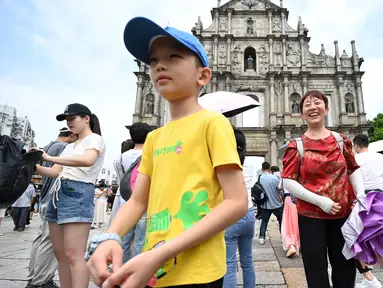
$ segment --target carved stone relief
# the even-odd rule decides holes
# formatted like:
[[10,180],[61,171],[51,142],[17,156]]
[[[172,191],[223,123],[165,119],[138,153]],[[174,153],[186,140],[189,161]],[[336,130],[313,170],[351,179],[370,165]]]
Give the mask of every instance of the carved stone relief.
[[275,66],[279,67],[282,66],[282,43],[278,41],[274,43],[274,50],[275,58],[274,56]]
[[259,49],[257,53],[258,54],[259,72],[261,74],[266,74],[268,71],[268,55],[267,57],[268,52],[266,48],[265,44],[261,44]]
[[246,21],[247,25],[247,31],[246,29],[247,35],[252,36],[254,35],[254,22],[252,18],[248,18]]
[[258,37],[262,37],[266,36],[267,32],[267,20],[265,19],[257,19],[255,24],[256,28],[255,30]]
[[265,5],[258,0],[241,0],[240,3],[244,6],[245,6],[244,8],[259,10],[265,9]]
[[224,45],[220,45],[219,50],[219,64],[226,64],[226,46]]
[[234,22],[234,28],[235,32],[234,32],[237,36],[241,35],[242,28],[241,21],[240,19],[236,19]]
[[219,30],[221,32],[227,32],[228,28],[228,21],[226,17],[222,17],[221,19],[220,17]]
[[281,30],[281,19],[277,18],[274,18],[273,23],[273,31],[278,32],[282,31]]
[[153,115],[154,113],[154,103],[155,99],[154,94],[150,93],[145,96],[145,114],[148,115]]
[[287,44],[286,54],[287,58],[287,61],[294,66],[298,66],[298,65],[300,62],[300,52],[299,43],[293,41],[289,41]]
[[238,43],[237,45],[235,45],[233,50],[232,57],[232,68],[234,73],[238,73],[241,69],[241,57],[240,55],[241,47]]

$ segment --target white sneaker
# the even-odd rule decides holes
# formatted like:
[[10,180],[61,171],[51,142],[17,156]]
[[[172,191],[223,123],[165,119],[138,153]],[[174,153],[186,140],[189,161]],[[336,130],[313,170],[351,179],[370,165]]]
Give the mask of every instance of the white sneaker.
[[259,238],[259,241],[260,245],[264,245],[265,243],[265,239],[263,238]]
[[370,281],[365,278],[364,277],[363,281],[357,284],[356,284],[355,288],[381,288],[382,286],[382,285],[375,276],[374,279],[371,281]]

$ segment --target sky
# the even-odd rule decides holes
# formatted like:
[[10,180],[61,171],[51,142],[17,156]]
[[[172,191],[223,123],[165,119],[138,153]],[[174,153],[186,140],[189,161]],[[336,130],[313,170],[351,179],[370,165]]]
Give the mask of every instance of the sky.
[[[167,24],[189,32],[200,15],[205,28],[211,25],[211,9],[217,5],[217,0],[164,0],[160,1],[146,0],[137,1],[119,0],[55,0],[0,0],[0,104],[7,104],[16,108],[19,117],[28,116],[36,135],[36,143],[41,147],[57,137],[58,129],[66,125],[55,120],[56,115],[63,112],[67,104],[77,102],[87,105],[99,118],[107,148],[105,166],[112,168],[112,161],[118,157],[121,142],[129,137],[126,125],[131,124],[136,92],[136,76],[132,73],[138,69],[132,57],[125,48],[123,41],[123,29],[130,18],[137,16],[149,17],[162,26]],[[367,118],[371,119],[379,112],[383,112],[383,102],[380,94],[381,74],[383,70],[383,34],[382,29],[383,1],[379,0],[285,0],[284,5],[290,12],[288,21],[291,27],[297,27],[298,17],[302,17],[303,22],[309,30],[311,52],[319,54],[322,42],[328,55],[334,55],[334,40],[338,40],[341,51],[345,50],[351,56],[351,40],[355,40],[358,54],[365,59],[362,69],[367,72],[363,78],[363,89]],[[228,0],[220,2],[224,5]],[[280,1],[272,1],[278,5]]]

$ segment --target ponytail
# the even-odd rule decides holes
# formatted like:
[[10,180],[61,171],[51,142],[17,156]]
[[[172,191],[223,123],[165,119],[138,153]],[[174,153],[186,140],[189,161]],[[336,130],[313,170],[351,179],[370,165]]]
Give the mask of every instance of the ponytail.
[[93,113],[90,117],[90,127],[92,132],[101,136],[102,136],[101,131],[100,125],[98,117],[94,114]]
[[233,128],[237,146],[237,152],[240,159],[241,165],[243,165],[245,160],[245,153],[247,144],[246,142],[246,138],[242,131],[238,130],[234,127]]

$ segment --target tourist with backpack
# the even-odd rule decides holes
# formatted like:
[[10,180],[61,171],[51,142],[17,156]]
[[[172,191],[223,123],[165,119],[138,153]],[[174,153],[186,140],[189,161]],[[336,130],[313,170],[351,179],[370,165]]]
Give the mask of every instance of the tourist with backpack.
[[[226,272],[224,230],[245,216],[248,211],[248,199],[232,126],[222,114],[206,110],[198,104],[198,97],[203,87],[208,85],[212,74],[205,49],[196,37],[191,34],[172,27],[163,28],[146,18],[136,17],[129,21],[125,29],[125,44],[134,57],[150,66],[150,77],[157,93],[168,103],[171,119],[167,124],[149,133],[144,146],[135,188],[129,200],[120,210],[106,233],[93,236],[90,241],[87,257],[89,270],[96,285],[106,287],[114,287],[118,285],[125,287],[145,287],[155,275],[157,280],[156,287],[181,286],[222,288],[223,278]],[[147,211],[147,226],[144,251],[122,265],[121,237],[131,230]],[[108,263],[113,263],[113,272],[108,271]],[[159,112],[160,107],[155,106],[154,114]]]
[[297,197],[296,205],[298,213],[298,218],[301,246],[301,250],[306,277],[309,288],[330,288],[328,273],[328,258],[332,268],[332,288],[353,288],[355,284],[356,270],[356,263],[354,259],[346,260],[342,252],[345,242],[341,229],[351,212],[352,206],[356,198],[361,199],[365,197],[363,182],[359,168],[355,160],[350,139],[341,134],[329,131],[325,126],[325,119],[329,111],[328,106],[328,99],[322,92],[314,90],[306,93],[300,102],[301,117],[306,121],[308,129],[302,136],[289,143],[283,157],[283,171],[284,187]]
[[78,141],[68,144],[59,157],[50,156],[46,153],[43,154],[43,161],[55,164],[50,168],[37,165],[37,172],[41,175],[57,179],[50,191],[52,197],[48,204],[45,217],[49,224],[49,229],[55,255],[58,261],[60,283],[62,287],[69,287],[84,288],[89,286],[89,276],[84,257],[90,229],[94,214],[94,203],[95,183],[103,165],[105,154],[105,144],[101,134],[100,126],[97,116],[90,111],[88,107],[75,103],[67,106],[64,112],[55,118],[59,121],[66,120],[68,128],[74,133],[78,135]]
[[[53,279],[57,269],[57,261],[54,254],[51,239],[49,233],[49,226],[48,222],[45,218],[45,214],[47,206],[52,196],[49,192],[53,185],[56,179],[43,176],[42,179],[42,187],[39,199],[39,210],[41,219],[41,223],[38,232],[38,234],[33,241],[30,255],[30,259],[28,268],[29,272],[27,278],[28,282],[26,288],[36,288],[40,287],[45,288],[52,288],[57,287]],[[63,151],[67,145],[76,141],[78,136],[71,131],[66,127],[59,129],[58,137],[53,141],[46,145],[43,149],[49,156],[59,156]],[[47,162],[43,162],[40,164],[44,167],[52,167],[54,163]]]
[[108,225],[109,226],[113,220],[121,206],[125,203],[121,197],[120,188],[120,183],[122,178],[124,174],[124,169],[122,166],[121,156],[125,152],[130,150],[134,148],[135,145],[131,139],[122,142],[121,145],[121,153],[120,157],[114,160],[113,162],[113,166],[115,170],[116,174],[116,178],[118,186],[117,192],[116,193],[116,197],[114,198],[114,202],[112,206],[112,209]]
[[279,178],[271,173],[271,164],[265,161],[262,165],[262,173],[259,177],[258,182],[265,195],[265,201],[261,205],[262,209],[261,216],[261,221],[259,237],[259,242],[261,245],[265,244],[266,234],[268,223],[272,214],[275,215],[279,224],[279,229],[281,229],[281,225],[283,210],[283,201],[281,195],[281,191],[279,187]]
[[[124,175],[120,180],[128,179],[127,183],[123,182],[120,182],[120,190],[122,195],[129,194],[133,191],[135,180],[137,177],[137,173],[141,160],[142,150],[148,134],[153,130],[147,123],[137,122],[129,126],[130,137],[134,144],[134,148],[125,152],[121,156],[121,164]],[[144,244],[146,228],[146,213],[145,213],[138,222],[122,239],[122,244],[124,252],[123,263],[128,262],[133,256],[138,255],[142,251]],[[121,199],[121,205],[125,204],[127,199]],[[133,242],[133,252],[131,245]],[[124,189],[129,191],[125,193]]]

